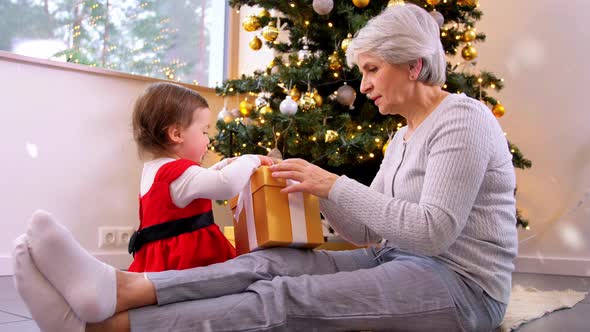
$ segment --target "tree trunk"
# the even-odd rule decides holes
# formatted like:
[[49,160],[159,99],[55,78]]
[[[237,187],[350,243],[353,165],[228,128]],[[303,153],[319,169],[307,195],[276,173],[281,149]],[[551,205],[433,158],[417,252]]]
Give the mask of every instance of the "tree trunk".
[[106,0],[105,15],[105,25],[103,39],[103,46],[101,58],[102,67],[106,67],[108,52],[109,43],[110,35],[110,20],[109,22],[110,5],[109,0]]

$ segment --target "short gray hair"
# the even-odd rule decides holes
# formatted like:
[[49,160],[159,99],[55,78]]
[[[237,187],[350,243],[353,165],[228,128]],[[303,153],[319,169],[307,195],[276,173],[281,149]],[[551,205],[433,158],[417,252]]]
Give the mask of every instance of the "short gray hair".
[[369,53],[381,58],[391,64],[411,63],[422,58],[422,69],[417,79],[425,84],[442,86],[446,79],[446,65],[445,52],[440,39],[440,29],[434,18],[425,10],[413,4],[407,4],[388,7],[382,12],[370,20],[364,27],[360,29],[347,48],[346,56],[349,67],[357,64],[359,53]]

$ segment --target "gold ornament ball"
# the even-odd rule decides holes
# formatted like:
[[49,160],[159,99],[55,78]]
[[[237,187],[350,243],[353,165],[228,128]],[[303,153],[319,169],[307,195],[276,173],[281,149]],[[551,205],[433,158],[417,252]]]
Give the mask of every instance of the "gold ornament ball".
[[474,41],[476,38],[476,31],[470,28],[464,32],[463,37],[463,41],[468,42]]
[[289,94],[294,101],[298,101],[300,99],[301,95],[300,91],[298,90],[296,86],[295,86],[290,90]]
[[354,5],[355,6],[359,8],[363,8],[367,6],[370,2],[370,0],[352,0],[352,1]]
[[258,30],[261,26],[260,21],[258,17],[253,15],[249,15],[243,20],[242,24],[245,30],[249,32],[252,32]]
[[239,107],[240,113],[244,116],[248,116],[253,109],[254,107],[252,103],[251,103],[246,99],[244,99],[244,100],[240,102]]
[[464,59],[468,61],[470,61],[476,58],[478,54],[477,55],[477,50],[474,46],[470,45],[466,45],[462,50],[461,54]]
[[329,57],[329,68],[334,71],[339,71],[341,68],[342,70],[342,63],[340,59],[337,51],[333,51],[335,52]]
[[269,105],[265,105],[267,106],[263,106],[259,111],[261,115],[262,114],[272,113],[272,109]]
[[267,9],[263,9],[259,12],[258,17],[260,18],[265,17],[269,17],[270,15],[269,11]]
[[325,134],[325,142],[328,143],[335,141],[339,136],[338,132],[337,132],[333,130],[327,130]]
[[497,103],[497,104],[493,106],[492,111],[496,118],[498,118],[502,117],[505,113],[505,107],[499,103]]
[[435,5],[439,4],[440,2],[440,0],[426,0],[427,3],[434,6]]
[[462,6],[477,6],[478,4],[478,0],[457,0],[457,5]]
[[230,123],[234,118],[230,111],[228,111],[225,107],[218,113],[218,117],[217,118],[219,122],[220,120],[227,124],[228,123]]
[[352,34],[350,33],[348,33],[346,38],[344,39],[343,40],[341,44],[341,48],[345,53],[349,45],[352,40]]
[[267,26],[263,28],[262,33],[263,38],[267,41],[272,42],[276,40],[279,34],[279,30],[278,29],[275,25],[275,21],[271,21]]
[[254,36],[254,37],[249,43],[249,47],[253,50],[260,50],[262,46],[262,42],[261,39],[256,36]]
[[310,92],[306,92],[303,97],[299,100],[299,104],[303,110],[308,110],[315,109],[316,105],[314,98],[312,97]]
[[389,144],[389,141],[385,143],[382,148],[383,155],[385,155],[387,149]]
[[321,107],[323,103],[323,99],[322,97],[316,89],[314,89],[312,95],[312,96],[315,101],[317,107]]
[[405,4],[404,0],[390,0],[387,5],[387,7],[398,6],[404,6]]

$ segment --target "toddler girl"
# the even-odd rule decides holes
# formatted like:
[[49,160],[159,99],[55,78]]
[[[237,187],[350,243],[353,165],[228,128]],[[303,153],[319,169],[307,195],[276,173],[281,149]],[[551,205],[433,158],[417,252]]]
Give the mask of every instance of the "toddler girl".
[[205,99],[193,90],[172,83],[155,83],[136,101],[133,113],[133,133],[141,157],[149,155],[150,159],[144,163],[140,187],[139,211],[140,227],[130,240],[129,251],[134,254],[134,260],[128,270],[134,272],[153,272],[167,270],[178,270],[213,264],[235,257],[235,250],[213,222],[212,199],[228,199],[238,194],[249,179],[253,171],[261,165],[272,165],[272,160],[266,156],[247,155],[222,161],[209,168],[200,167],[200,163],[208,150],[209,139],[208,134],[211,112]]

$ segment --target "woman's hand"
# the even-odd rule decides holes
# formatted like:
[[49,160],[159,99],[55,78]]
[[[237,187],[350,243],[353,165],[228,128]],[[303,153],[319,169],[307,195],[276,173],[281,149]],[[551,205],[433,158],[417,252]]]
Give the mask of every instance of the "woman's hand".
[[280,163],[271,166],[272,176],[277,178],[292,179],[301,183],[289,186],[280,191],[284,193],[301,192],[306,192],[322,198],[327,198],[333,185],[340,176],[329,172],[302,159],[287,159]]

